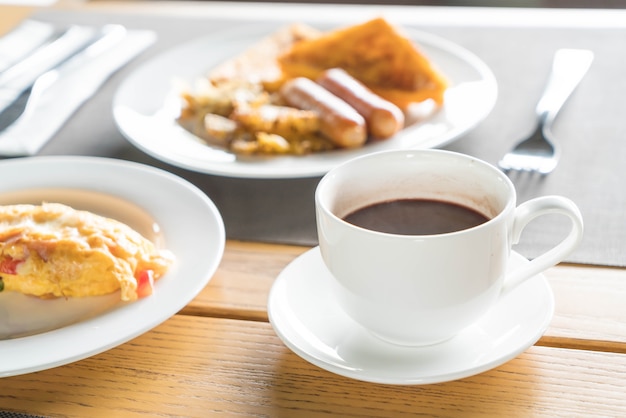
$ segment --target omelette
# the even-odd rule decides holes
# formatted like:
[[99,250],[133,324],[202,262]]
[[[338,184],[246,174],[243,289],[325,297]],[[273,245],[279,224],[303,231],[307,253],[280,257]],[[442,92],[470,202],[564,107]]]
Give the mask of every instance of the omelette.
[[169,251],[157,248],[153,243],[125,224],[87,211],[80,211],[59,203],[45,203],[41,205],[23,204],[0,206],[0,291],[14,291],[43,298],[67,297],[85,297],[109,294],[119,290],[122,301],[131,301],[151,294],[153,281],[163,276],[173,262],[173,256]]

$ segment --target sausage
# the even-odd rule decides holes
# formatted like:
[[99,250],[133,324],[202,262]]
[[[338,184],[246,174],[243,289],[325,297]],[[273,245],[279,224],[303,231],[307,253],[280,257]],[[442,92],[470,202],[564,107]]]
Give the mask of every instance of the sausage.
[[358,112],[344,101],[311,80],[303,77],[297,77],[286,82],[280,89],[280,94],[289,105],[300,109],[317,111],[320,117],[320,132],[337,145],[344,148],[351,148],[358,147],[364,144],[367,138],[367,128],[365,120]]
[[382,139],[389,138],[404,127],[404,114],[401,109],[394,104],[384,99],[373,92],[359,81],[340,68],[334,68],[324,71],[316,81],[320,85],[352,106],[357,112],[363,116],[366,121],[369,132],[372,136]]

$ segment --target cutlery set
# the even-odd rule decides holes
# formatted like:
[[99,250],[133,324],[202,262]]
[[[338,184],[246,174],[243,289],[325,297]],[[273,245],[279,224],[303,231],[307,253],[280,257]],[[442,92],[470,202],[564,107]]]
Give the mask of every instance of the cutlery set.
[[[99,28],[74,25],[55,36],[50,26],[33,21],[27,21],[4,38],[0,46],[0,65],[5,64],[0,72],[0,156],[11,157],[32,155],[37,153],[75,111],[83,103],[96,92],[105,81],[116,71],[157,40],[153,31],[128,30],[120,25],[109,25]],[[2,50],[9,51],[21,50],[23,56],[2,59]],[[20,45],[30,48],[30,52],[24,52]]]
[[553,138],[551,127],[556,117],[561,108],[587,72],[593,60],[593,52],[588,50],[574,49],[560,49],[555,54],[550,75],[546,87],[536,107],[536,112],[538,124],[534,132],[527,138],[517,143],[512,150],[505,154],[499,162],[499,167],[505,171],[537,172],[544,175],[552,172],[557,165],[561,154],[560,148]]

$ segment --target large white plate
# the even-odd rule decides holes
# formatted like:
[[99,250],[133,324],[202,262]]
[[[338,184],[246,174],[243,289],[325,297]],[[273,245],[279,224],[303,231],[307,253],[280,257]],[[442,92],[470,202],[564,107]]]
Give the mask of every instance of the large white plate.
[[494,106],[497,95],[497,84],[491,70],[476,56],[458,45],[430,34],[414,31],[407,31],[414,41],[420,45],[427,55],[450,80],[452,85],[446,93],[444,108],[424,121],[413,125],[391,139],[370,144],[356,150],[342,150],[304,156],[254,157],[239,157],[218,147],[209,146],[175,123],[177,101],[170,95],[173,79],[183,79],[190,82],[207,73],[210,68],[239,53],[276,29],[276,25],[260,24],[243,26],[232,30],[215,33],[179,46],[161,54],[141,66],[124,81],[116,93],[113,103],[114,118],[122,134],[138,148],[158,159],[177,166],[204,173],[235,177],[268,178],[291,178],[320,176],[336,165],[350,158],[377,151],[402,148],[432,148],[442,146],[456,139],[484,119]]
[[157,281],[152,295],[134,302],[121,302],[119,292],[108,296],[88,298],[42,300],[12,292],[0,292],[0,377],[29,373],[77,361],[117,346],[155,327],[176,313],[197,295],[211,279],[222,258],[225,242],[224,222],[213,202],[201,191],[183,179],[159,169],[125,161],[90,157],[34,157],[33,158],[0,161],[0,204],[57,201],[117,219],[128,224],[174,253],[176,260],[171,269]]

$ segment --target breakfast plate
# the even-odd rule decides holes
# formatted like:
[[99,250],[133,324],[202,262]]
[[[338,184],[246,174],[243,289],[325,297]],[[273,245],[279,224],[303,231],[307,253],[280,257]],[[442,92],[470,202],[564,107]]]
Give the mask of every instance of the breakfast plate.
[[[132,339],[162,323],[181,309],[199,293],[211,279],[221,260],[225,244],[225,231],[221,216],[213,202],[201,191],[183,179],[159,169],[126,161],[92,157],[53,156],[0,161],[0,178],[11,180],[0,182],[0,204],[58,202],[124,222],[154,242],[157,246],[166,248],[174,254],[175,262],[168,272],[155,282],[153,295],[131,302],[121,302],[119,292],[99,297],[41,299],[14,292],[0,292],[0,377],[29,373],[71,363],[107,350]],[[194,221],[180,222],[181,217]]]
[[[416,347],[395,345],[381,340],[357,324],[343,312],[332,296],[330,274],[324,265],[317,246],[297,258],[280,273],[272,287],[268,301],[269,319],[275,331],[288,348],[304,359],[325,370],[354,379],[376,383],[406,385],[430,384],[460,379],[481,373],[496,367],[512,359],[534,344],[543,334],[551,321],[554,310],[553,294],[545,277],[537,275],[506,294],[485,316],[453,338],[435,345]],[[513,269],[528,260],[513,251],[509,268]]]
[[206,74],[211,68],[240,53],[262,38],[276,30],[276,25],[258,24],[217,32],[181,45],[160,54],[145,63],[128,76],[118,88],[113,101],[113,112],[115,121],[122,134],[136,147],[156,158],[176,166],[203,173],[233,177],[260,178],[296,178],[321,176],[331,168],[353,157],[378,151],[395,149],[440,147],[456,139],[474,127],[488,115],[495,103],[497,95],[497,85],[494,75],[485,63],[472,53],[457,44],[430,34],[412,30],[405,31],[422,49],[427,56],[450,81],[451,85],[445,93],[445,105],[424,119],[409,126],[390,139],[369,143],[357,149],[328,151],[301,156],[239,156],[216,146],[210,146],[178,124],[176,118],[180,109],[180,101],[173,89],[176,80],[184,80],[190,83]]

